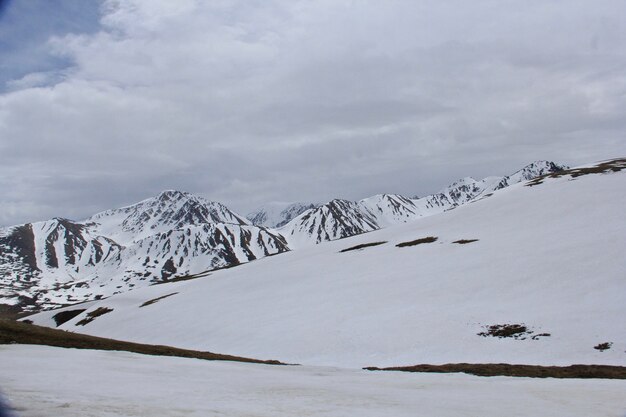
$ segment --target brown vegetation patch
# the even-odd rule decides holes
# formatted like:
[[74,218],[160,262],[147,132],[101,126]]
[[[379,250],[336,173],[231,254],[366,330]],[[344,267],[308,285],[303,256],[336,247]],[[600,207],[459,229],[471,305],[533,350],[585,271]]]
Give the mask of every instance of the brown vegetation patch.
[[210,360],[222,360],[242,362],[270,364],[283,364],[274,360],[260,360],[221,354],[181,349],[167,346],[139,344],[85,335],[3,319],[0,319],[0,344],[31,344],[83,349],[108,350],[125,351],[142,354],[162,356],[172,356]]
[[421,372],[436,373],[463,373],[486,377],[495,376],[527,377],[544,378],[579,378],[626,379],[626,367],[619,366],[599,365],[589,365],[551,366],[526,365],[512,364],[478,364],[458,363],[456,364],[434,365],[423,364],[403,367],[391,367],[385,368],[369,367],[364,369],[368,370],[385,371]]
[[461,239],[453,242],[451,243],[460,244],[466,244],[475,242],[479,240],[480,239]]
[[19,315],[22,311],[21,305],[0,304],[0,318],[15,319],[19,317]]
[[433,236],[428,236],[428,237],[417,239],[412,241],[404,242],[397,244],[396,247],[406,247],[413,246],[425,243],[432,243],[438,240],[438,238]]
[[100,307],[95,310],[91,312],[87,313],[86,317],[78,322],[77,321],[76,326],[80,326],[78,325],[84,326],[94,320],[98,317],[113,311],[113,309],[112,308],[104,307]]
[[169,294],[159,297],[149,300],[140,305],[140,308],[143,307],[153,304],[165,298],[178,294],[178,292],[174,292],[174,293]]
[[557,178],[565,176],[571,176],[573,179],[581,176],[593,174],[602,174],[616,172],[626,169],[626,158],[620,158],[603,162],[591,167],[569,169],[541,176],[530,181],[525,185],[529,187],[541,184],[547,178]]
[[87,310],[85,309],[79,309],[75,310],[68,310],[60,312],[54,315],[52,318],[55,322],[57,327],[72,319],[82,313],[83,312]]
[[389,242],[385,241],[380,241],[378,242],[373,242],[369,243],[361,244],[351,247],[341,250],[340,251],[341,253],[350,251],[359,250],[369,247],[381,245]]

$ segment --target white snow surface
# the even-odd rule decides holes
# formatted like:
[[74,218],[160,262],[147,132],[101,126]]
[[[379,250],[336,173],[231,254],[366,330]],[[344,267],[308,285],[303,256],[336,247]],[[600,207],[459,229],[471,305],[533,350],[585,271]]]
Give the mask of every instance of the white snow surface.
[[626,380],[572,380],[494,377],[488,378],[457,374],[414,374],[394,372],[374,372],[320,367],[274,366],[228,362],[213,362],[191,359],[145,356],[132,353],[66,349],[27,345],[23,346],[0,346],[0,385],[12,407],[23,417],[182,416],[266,416],[271,417],[292,416],[385,416],[492,417],[551,416],[586,417],[590,416],[623,417],[626,409]]
[[[418,363],[481,362],[565,365],[577,363],[626,365],[626,272],[625,171],[619,173],[548,179],[533,188],[518,184],[495,192],[493,196],[417,221],[271,257],[194,280],[139,289],[94,303],[83,313],[60,327],[65,330],[146,343],[167,345],[303,364],[351,367],[409,365]],[[522,322],[537,334],[550,333],[535,340],[502,339],[477,336],[486,325]],[[114,308],[85,327],[75,324],[96,307]],[[437,242],[398,248],[396,244],[428,236],[438,236]],[[53,311],[29,317],[38,324],[52,325]],[[339,251],[359,244],[388,241],[382,245],[343,253]],[[138,308],[145,301],[177,292],[147,307]],[[601,352],[593,347],[602,342],[613,342],[611,349]],[[454,244],[457,239],[479,239],[471,244]]]

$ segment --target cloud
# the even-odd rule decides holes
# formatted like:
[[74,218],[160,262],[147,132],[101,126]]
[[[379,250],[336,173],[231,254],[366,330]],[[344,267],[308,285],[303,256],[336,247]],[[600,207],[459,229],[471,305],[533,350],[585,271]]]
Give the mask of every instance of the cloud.
[[551,158],[571,165],[624,154],[626,118],[626,28],[619,23],[626,10],[623,2],[540,1],[415,2],[289,1],[105,1],[99,32],[56,36],[46,42],[53,55],[72,63],[55,74],[32,73],[12,82],[13,91],[0,95],[0,176],[5,179],[0,225],[61,215],[80,218],[98,210],[138,201],[166,188],[186,189],[226,203],[244,212],[270,200],[326,200],[334,197],[361,198],[378,192],[399,192],[411,195],[432,192],[458,177],[506,174],[533,160]]

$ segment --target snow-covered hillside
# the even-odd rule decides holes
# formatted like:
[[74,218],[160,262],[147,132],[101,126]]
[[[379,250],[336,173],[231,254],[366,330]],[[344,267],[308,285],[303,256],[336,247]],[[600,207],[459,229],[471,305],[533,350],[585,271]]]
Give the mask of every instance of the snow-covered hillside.
[[[213,273],[211,277],[144,288],[66,310],[86,309],[75,318],[61,325],[62,329],[139,342],[170,345],[306,364],[353,366],[382,366],[458,362],[499,362],[537,364],[600,363],[625,365],[626,361],[626,283],[623,278],[626,271],[626,226],[623,209],[626,205],[626,159],[594,167],[547,176],[527,184],[517,184],[494,192],[492,196],[422,220],[310,247]],[[59,312],[45,312],[30,317],[35,323],[54,326],[53,316]],[[76,323],[97,311],[106,312],[84,326]]]

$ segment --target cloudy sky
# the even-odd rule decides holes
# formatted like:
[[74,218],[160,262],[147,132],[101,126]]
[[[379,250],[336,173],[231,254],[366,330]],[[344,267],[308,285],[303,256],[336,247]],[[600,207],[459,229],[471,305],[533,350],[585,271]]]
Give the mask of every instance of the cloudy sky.
[[274,201],[324,201],[337,197],[357,199],[385,191],[420,196],[437,190],[459,177],[507,174],[536,159],[548,159],[572,165],[626,155],[626,3],[622,0],[509,0],[387,0],[242,0],[138,0],[110,1],[52,0],[0,0],[0,226],[59,216],[80,219],[101,210],[133,203],[167,189],[187,190],[224,203],[244,214],[264,203]]

